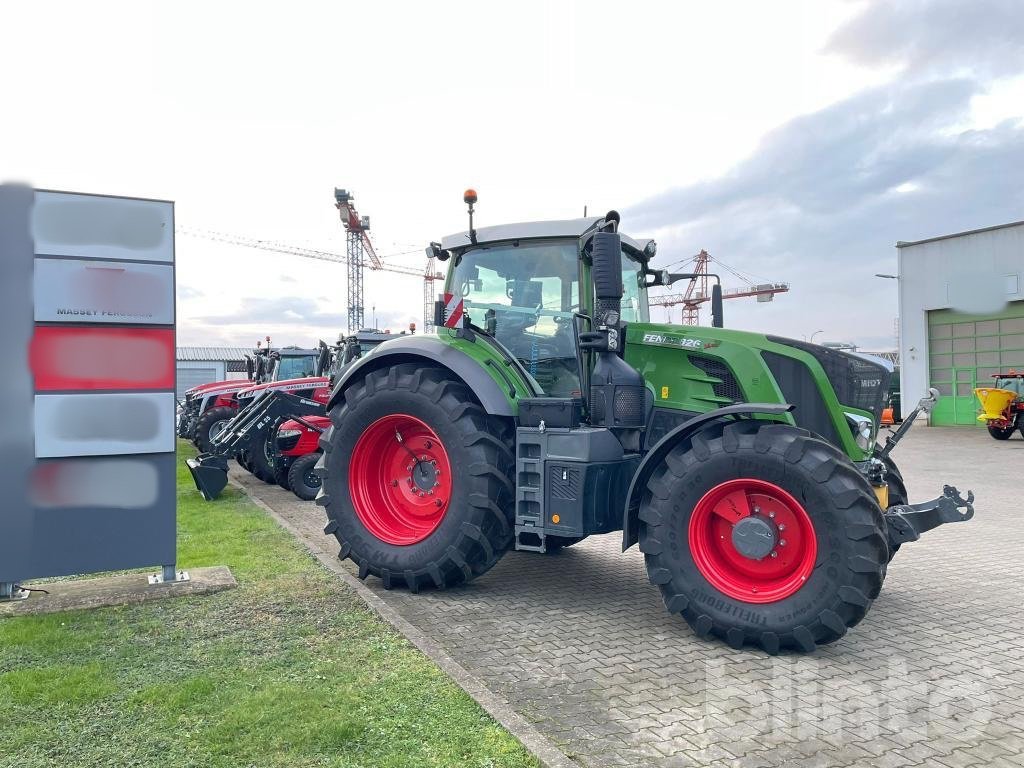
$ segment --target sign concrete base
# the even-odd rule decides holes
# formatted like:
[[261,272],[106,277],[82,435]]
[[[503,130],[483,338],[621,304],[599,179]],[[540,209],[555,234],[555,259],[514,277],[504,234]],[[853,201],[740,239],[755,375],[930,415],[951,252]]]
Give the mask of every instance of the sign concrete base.
[[236,587],[237,583],[227,565],[202,568],[190,568],[188,580],[150,584],[148,573],[136,573],[94,578],[50,582],[28,585],[31,589],[46,590],[47,593],[32,591],[27,599],[0,603],[0,617],[51,613],[63,611],[140,603],[155,599],[217,592]]

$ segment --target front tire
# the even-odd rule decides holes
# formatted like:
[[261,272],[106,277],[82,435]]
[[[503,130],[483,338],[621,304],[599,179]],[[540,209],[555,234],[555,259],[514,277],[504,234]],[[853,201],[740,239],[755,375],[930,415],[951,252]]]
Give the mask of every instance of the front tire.
[[344,399],[331,410],[332,425],[320,440],[324,453],[319,465],[323,485],[317,500],[325,509],[329,521],[324,531],[335,535],[341,546],[339,558],[351,558],[358,564],[360,577],[377,575],[387,588],[404,584],[414,592],[425,586],[447,587],[473,579],[489,570],[510,546],[513,537],[514,461],[505,423],[489,416],[474,399],[471,390],[445,370],[409,363],[371,373],[345,390]]
[[254,437],[252,444],[253,448],[249,455],[252,473],[259,479],[269,484],[277,484],[274,455],[273,457],[273,437],[275,430],[271,429]]
[[315,470],[321,454],[316,452],[299,457],[292,463],[288,473],[289,484],[291,489],[299,499],[306,501],[314,500],[322,487],[322,480]]
[[867,482],[843,453],[802,429],[772,422],[745,420],[707,429],[674,447],[650,479],[640,507],[640,550],[644,552],[650,582],[659,586],[669,612],[680,613],[700,637],[718,636],[736,649],[752,643],[773,654],[786,647],[811,652],[817,645],[833,642],[863,618],[882,587],[889,555],[882,513]]
[[206,410],[197,421],[195,429],[195,442],[200,452],[206,453],[212,450],[214,440],[222,432],[228,421],[234,418],[238,410],[229,406],[218,406]]

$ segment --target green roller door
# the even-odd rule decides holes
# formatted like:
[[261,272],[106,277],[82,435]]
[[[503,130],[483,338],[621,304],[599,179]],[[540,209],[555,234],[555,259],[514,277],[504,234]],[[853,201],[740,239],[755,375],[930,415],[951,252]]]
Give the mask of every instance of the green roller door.
[[932,414],[932,423],[939,426],[962,425],[983,426],[976,419],[979,407],[972,390],[977,386],[991,383],[993,374],[1013,369],[1024,371],[1024,302],[1009,303],[1004,313],[988,316],[970,316],[950,310],[936,310],[928,312],[929,340],[929,381],[943,395]]

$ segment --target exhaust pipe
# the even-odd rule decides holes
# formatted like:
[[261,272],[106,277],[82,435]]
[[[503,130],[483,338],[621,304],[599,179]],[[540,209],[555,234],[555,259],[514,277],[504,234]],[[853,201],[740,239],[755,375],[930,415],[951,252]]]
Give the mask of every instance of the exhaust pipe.
[[195,458],[186,460],[186,464],[197,488],[205,501],[213,501],[218,497],[226,485],[228,478],[228,465],[226,456],[205,453]]

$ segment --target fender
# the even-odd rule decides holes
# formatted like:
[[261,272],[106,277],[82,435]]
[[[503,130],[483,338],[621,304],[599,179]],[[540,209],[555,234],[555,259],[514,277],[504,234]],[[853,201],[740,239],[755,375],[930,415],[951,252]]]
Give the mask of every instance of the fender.
[[641,462],[631,482],[627,495],[623,519],[623,552],[638,541],[638,517],[641,498],[649,478],[675,445],[702,430],[725,419],[737,419],[758,414],[781,416],[793,410],[794,406],[789,404],[753,403],[739,403],[707,412],[689,419],[666,434],[646,455]]
[[406,362],[427,361],[434,365],[439,365],[451,371],[469,386],[487,413],[492,415],[512,417],[516,414],[512,403],[516,398],[533,396],[530,386],[522,384],[517,373],[502,366],[497,368],[498,373],[505,381],[505,387],[501,386],[487,372],[484,365],[456,347],[446,343],[433,336],[424,335],[397,338],[379,345],[346,369],[334,387],[327,405],[328,411],[335,406],[349,385],[371,371]]

